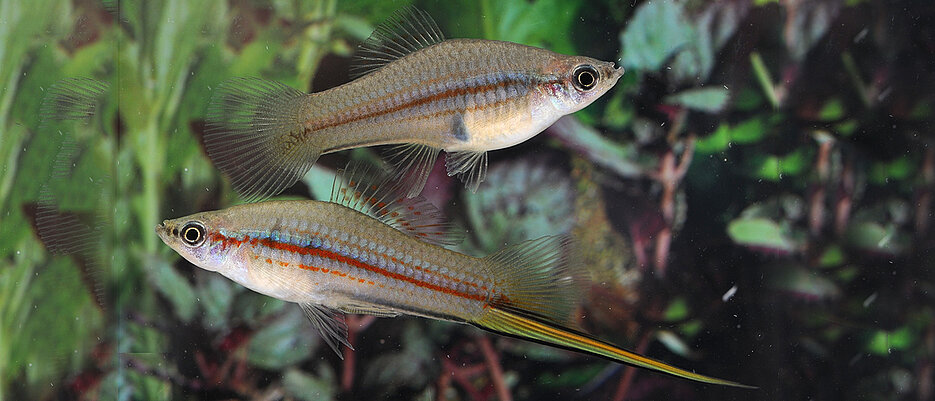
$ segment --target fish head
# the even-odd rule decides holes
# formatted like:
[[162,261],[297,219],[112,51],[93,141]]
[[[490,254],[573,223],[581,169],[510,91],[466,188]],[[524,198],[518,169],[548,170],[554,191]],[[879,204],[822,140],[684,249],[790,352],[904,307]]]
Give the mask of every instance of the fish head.
[[220,230],[220,218],[210,213],[200,213],[180,218],[165,221],[155,227],[155,231],[162,241],[191,263],[206,270],[213,271],[221,271],[224,267],[228,253],[223,251],[229,244],[224,243]]
[[551,77],[540,86],[540,91],[548,97],[551,104],[561,115],[573,113],[587,106],[612,88],[624,73],[624,68],[616,67],[614,63],[581,56],[569,56],[559,55],[551,60],[545,68],[545,76]]

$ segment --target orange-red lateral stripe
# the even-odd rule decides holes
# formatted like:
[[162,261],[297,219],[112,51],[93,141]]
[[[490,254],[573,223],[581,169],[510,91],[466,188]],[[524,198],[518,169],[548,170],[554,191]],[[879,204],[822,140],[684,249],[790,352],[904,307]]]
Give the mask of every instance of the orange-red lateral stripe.
[[[401,110],[414,108],[426,104],[453,97],[477,94],[516,84],[522,85],[526,83],[521,80],[511,79],[496,83],[476,86],[468,86],[449,89],[424,97],[419,97],[412,99],[407,102],[390,106],[386,108],[376,110],[372,112],[354,115],[350,115],[343,118],[339,117],[333,117],[312,123],[305,129],[308,131],[316,131],[337,126],[393,113]],[[362,105],[357,106],[359,109]]]
[[[261,245],[270,248],[289,252],[301,255],[309,255],[322,257],[375,273],[385,277],[409,283],[419,287],[463,298],[479,301],[487,301],[486,297],[476,294],[467,293],[413,278],[405,275],[389,271],[367,263],[333,252],[316,248],[304,247],[276,241],[271,239],[261,239],[246,237],[242,240],[225,236],[219,233],[213,233],[212,239],[221,243],[223,248],[248,242],[255,245]],[[328,273],[332,269],[320,268],[312,269],[310,265],[308,270],[316,271],[320,269],[324,273]]]

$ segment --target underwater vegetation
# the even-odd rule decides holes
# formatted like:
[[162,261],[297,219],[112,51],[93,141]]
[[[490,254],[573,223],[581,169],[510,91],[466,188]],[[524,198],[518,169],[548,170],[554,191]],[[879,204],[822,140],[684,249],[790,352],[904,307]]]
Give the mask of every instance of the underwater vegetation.
[[[935,6],[926,1],[821,0],[634,1],[584,0],[379,1],[183,0],[160,1],[0,0],[0,255],[0,399],[417,399],[421,400],[594,399],[870,399],[927,400],[935,397],[935,291],[932,217],[935,164],[932,127],[935,96]],[[468,235],[454,250],[479,257],[540,236],[568,234],[581,244],[578,254],[592,279],[576,312],[581,328],[599,338],[693,371],[760,387],[750,390],[698,384],[539,344],[490,334],[472,327],[417,318],[347,315],[348,342],[355,348],[336,356],[297,307],[249,290],[217,274],[197,268],[162,243],[152,229],[165,219],[225,208],[242,201],[230,180],[213,164],[205,145],[210,99],[229,78],[257,77],[312,94],[350,82],[354,50],[392,13],[412,3],[430,14],[447,37],[502,40],[615,62],[627,70],[614,87],[588,107],[563,118],[527,142],[489,153],[487,176],[474,193],[448,174],[440,157],[426,178],[424,196]],[[382,157],[380,149],[357,149],[322,155],[308,173],[274,200],[328,199],[336,171],[351,161],[374,163]]]

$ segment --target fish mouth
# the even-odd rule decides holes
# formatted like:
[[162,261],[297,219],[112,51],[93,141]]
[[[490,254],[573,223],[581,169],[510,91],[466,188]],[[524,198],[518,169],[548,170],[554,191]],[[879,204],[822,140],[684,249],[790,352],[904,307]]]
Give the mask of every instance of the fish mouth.
[[600,68],[602,77],[606,77],[606,79],[611,86],[619,80],[623,76],[625,71],[623,66],[617,66],[617,63],[610,61],[606,61],[601,63]]
[[162,242],[166,242],[166,236],[169,230],[167,225],[168,221],[166,220],[159,224],[154,227],[154,230],[157,235],[164,241]]

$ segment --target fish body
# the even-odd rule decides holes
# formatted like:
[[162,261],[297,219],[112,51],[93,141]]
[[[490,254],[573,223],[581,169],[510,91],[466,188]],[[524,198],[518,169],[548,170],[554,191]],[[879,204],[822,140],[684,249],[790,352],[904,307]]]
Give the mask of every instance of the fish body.
[[[339,310],[352,306],[377,308],[395,312],[461,322],[477,319],[483,310],[483,305],[502,291],[480,259],[458,253],[418,240],[352,209],[333,203],[314,201],[272,201],[235,206],[224,210],[193,215],[182,220],[199,222],[210,228],[203,255],[181,252],[192,263],[220,273],[232,280],[259,293],[290,302],[316,304]],[[164,238],[174,225],[170,221],[160,235]]]
[[421,197],[408,198],[400,185],[376,184],[362,178],[369,175],[353,168],[343,180],[337,179],[330,202],[311,201],[271,201],[239,205],[224,210],[205,212],[163,222],[154,229],[163,241],[190,262],[209,271],[215,271],[244,286],[268,296],[299,304],[330,346],[341,356],[339,343],[349,346],[341,313],[359,313],[387,317],[403,314],[471,324],[489,331],[568,348],[702,382],[745,387],[733,382],[704,376],[649,359],[577,331],[572,314],[581,298],[585,272],[577,262],[569,239],[562,237],[546,237],[517,244],[482,258],[461,254],[438,245],[456,242],[453,232],[440,219],[442,215]]
[[515,145],[538,134],[562,116],[584,108],[612,88],[624,72],[613,63],[580,56],[563,55],[547,50],[504,41],[472,39],[445,39],[431,19],[421,10],[408,8],[390,17],[359,50],[355,66],[361,76],[353,81],[325,91],[308,94],[278,83],[254,78],[237,78],[220,85],[213,97],[207,117],[209,129],[205,139],[207,152],[216,165],[231,178],[234,188],[249,200],[258,200],[276,194],[302,177],[322,154],[360,147],[380,145],[399,145],[389,157],[412,197],[420,193],[440,150],[447,152],[447,174],[459,176],[472,191],[484,180],[487,163],[486,152]]
[[[450,152],[469,151],[479,152],[504,148],[523,142],[545,129],[561,116],[581,109],[614,84],[619,74],[613,64],[583,57],[561,55],[547,50],[509,42],[467,39],[450,39],[414,52],[350,83],[307,96],[308,112],[304,125],[303,146],[320,146],[325,153],[363,146],[406,143],[425,145]],[[604,78],[603,87],[589,92],[576,91],[567,77],[577,65],[592,65]]]

